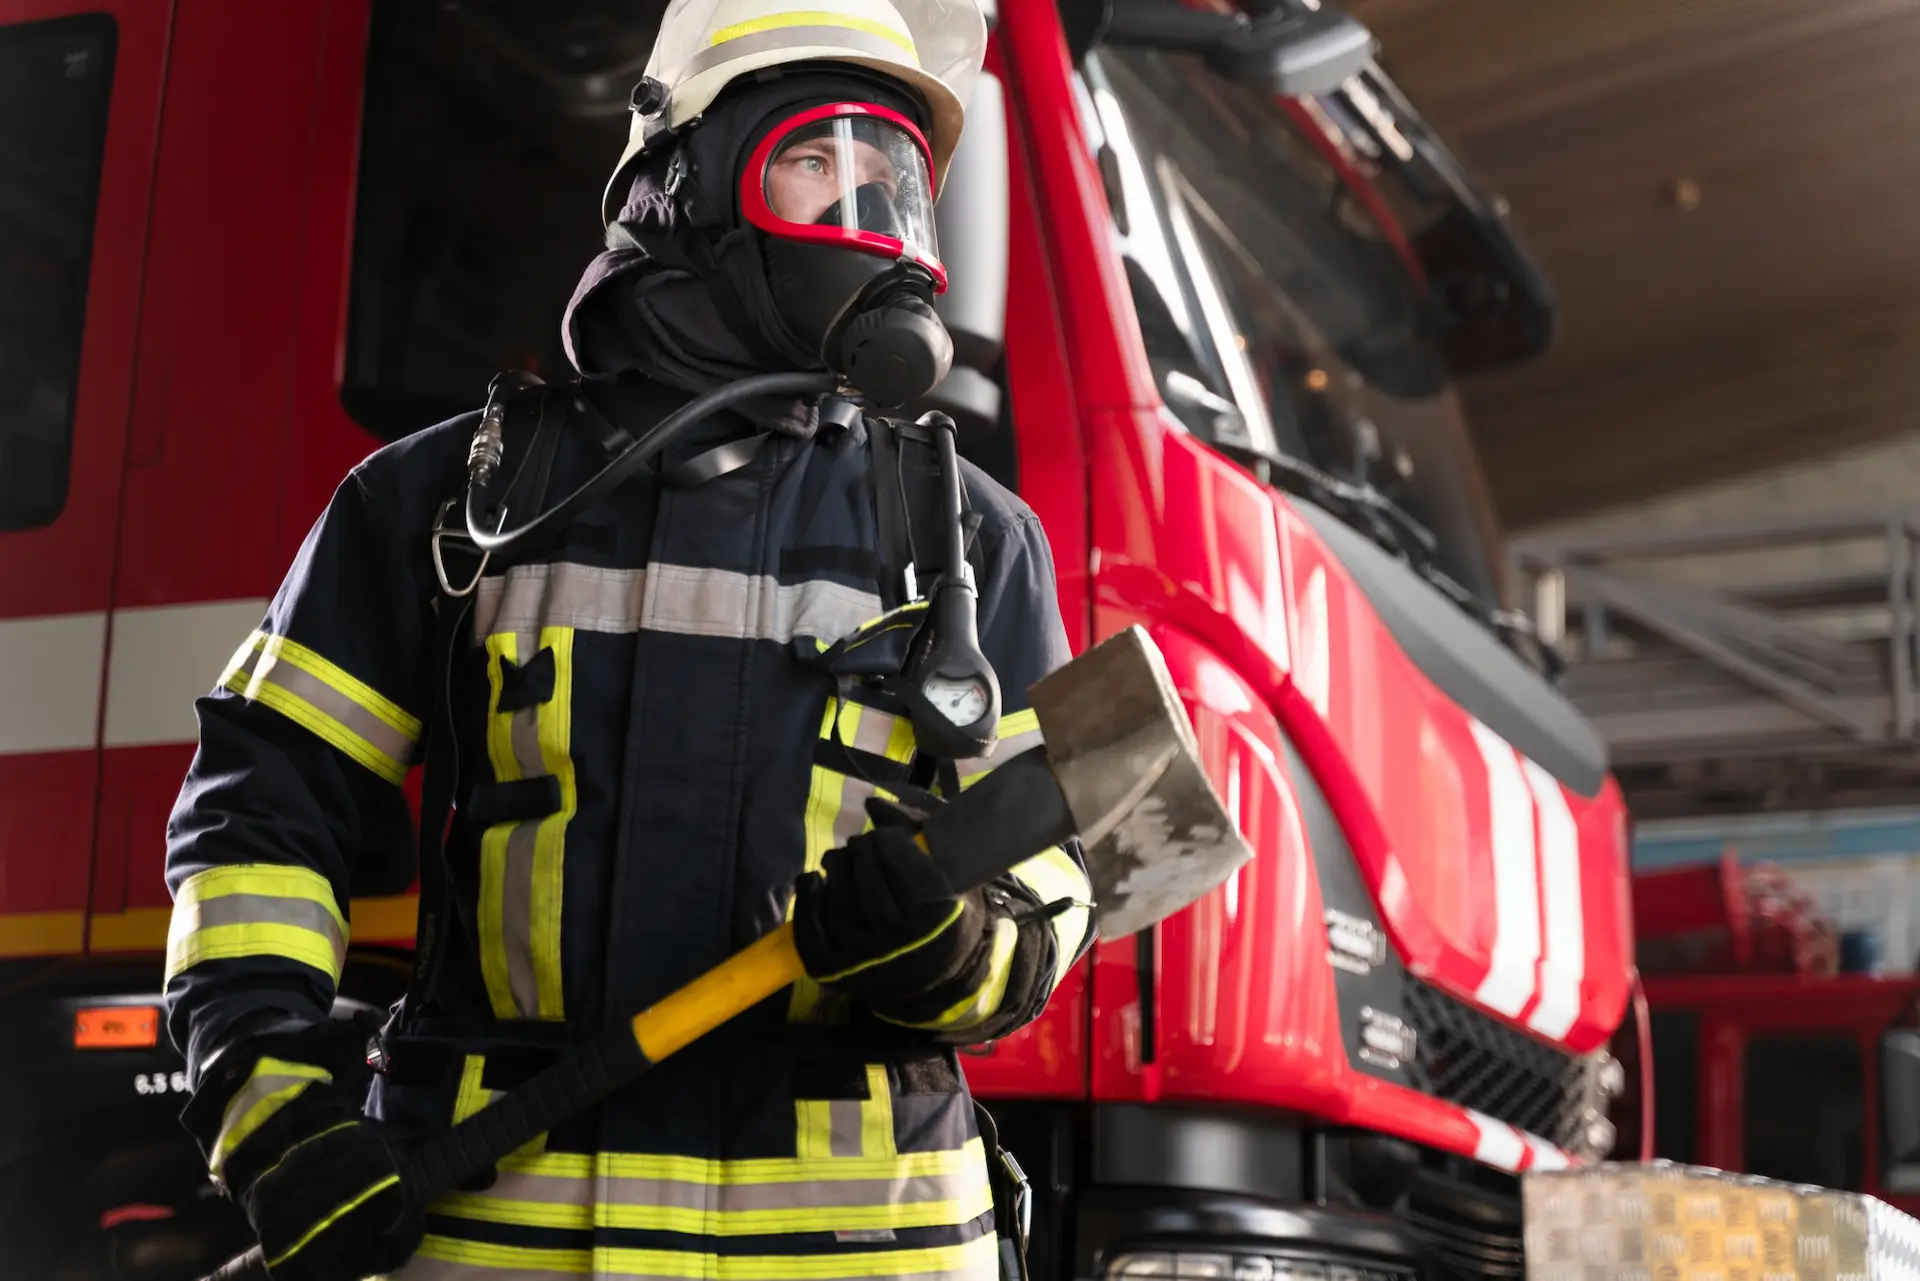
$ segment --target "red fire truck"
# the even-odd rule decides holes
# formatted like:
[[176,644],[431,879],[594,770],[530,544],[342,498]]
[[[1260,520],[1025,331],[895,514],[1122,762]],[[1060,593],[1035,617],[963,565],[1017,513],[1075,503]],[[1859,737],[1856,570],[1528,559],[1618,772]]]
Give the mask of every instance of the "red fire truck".
[[[974,457],[1032,504],[1053,540],[1066,625],[1077,647],[1135,621],[1151,629],[1178,680],[1212,771],[1258,857],[1211,898],[1138,940],[1100,945],[1033,1029],[967,1061],[1036,1186],[1036,1277],[1505,1277],[1522,1269],[1516,1173],[1606,1153],[1620,1069],[1605,1050],[1628,1004],[1632,958],[1621,804],[1598,738],[1539,672],[1545,661],[1501,603],[1492,526],[1452,380],[1541,351],[1552,329],[1551,297],[1491,206],[1376,65],[1303,95],[1298,80],[1353,34],[1330,4],[1269,0],[1239,14],[1164,0],[1001,4],[989,68],[940,218],[960,366],[938,393]],[[599,243],[599,194],[651,36],[652,6],[465,0],[0,0],[0,956],[0,1274],[149,1281],[187,1276],[244,1242],[174,1123],[186,1082],[155,1016],[169,904],[160,876],[165,818],[192,749],[192,699],[210,687],[342,474],[380,442],[471,407],[503,366],[562,374],[556,322],[575,275]],[[370,891],[355,898],[343,999],[384,1006],[404,979],[413,900]]]
[[[1619,1101],[1617,1120],[1623,1136],[1649,1120],[1653,1151],[1661,1158],[1873,1195],[1911,1213],[1920,1210],[1920,976],[1839,972],[1836,933],[1809,897],[1776,867],[1744,864],[1729,850],[1716,863],[1641,874],[1632,881],[1639,958],[1650,1015],[1652,1116],[1643,1117],[1636,1078]],[[1619,1059],[1633,1067],[1637,1048],[1623,1037]]]

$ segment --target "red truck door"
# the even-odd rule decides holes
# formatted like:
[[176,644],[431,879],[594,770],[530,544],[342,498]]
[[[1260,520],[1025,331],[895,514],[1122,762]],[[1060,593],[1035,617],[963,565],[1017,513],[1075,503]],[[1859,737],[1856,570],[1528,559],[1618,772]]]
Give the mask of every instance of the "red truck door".
[[0,957],[67,954],[82,948],[95,824],[113,559],[129,409],[134,396],[136,334],[156,125],[172,6],[164,0],[0,0]]
[[[356,98],[324,103],[319,86],[330,34],[352,49],[355,66],[364,40],[365,10],[352,4],[261,4],[251,0],[178,0],[170,34],[165,112],[157,133],[150,222],[154,252],[146,266],[137,340],[137,373],[112,605],[112,640],[102,732],[101,815],[88,946],[93,954],[158,951],[165,943],[170,905],[161,875],[166,819],[190,760],[197,731],[191,704],[216,685],[222,666],[263,617],[268,596],[314,511],[285,508],[297,349],[306,343],[330,355],[336,335],[304,326],[311,223],[345,199],[344,180],[319,158],[322,108],[333,110],[350,130]],[[340,267],[336,260],[319,310],[331,313]]]

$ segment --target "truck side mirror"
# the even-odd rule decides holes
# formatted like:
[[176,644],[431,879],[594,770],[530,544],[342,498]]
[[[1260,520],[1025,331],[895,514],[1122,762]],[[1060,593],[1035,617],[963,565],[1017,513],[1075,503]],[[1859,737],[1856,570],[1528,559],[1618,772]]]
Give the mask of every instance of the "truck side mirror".
[[1879,1084],[1882,1142],[1883,1184],[1887,1192],[1902,1193],[1920,1192],[1920,1029],[1899,1028],[1886,1031],[1881,1038]]
[[1328,1],[1315,10],[1297,11],[1278,9],[1253,18],[1189,9],[1173,0],[1111,0],[1110,16],[1096,38],[1115,47],[1143,47],[1199,55],[1220,75],[1289,98],[1331,93],[1371,63],[1376,43],[1366,26]]

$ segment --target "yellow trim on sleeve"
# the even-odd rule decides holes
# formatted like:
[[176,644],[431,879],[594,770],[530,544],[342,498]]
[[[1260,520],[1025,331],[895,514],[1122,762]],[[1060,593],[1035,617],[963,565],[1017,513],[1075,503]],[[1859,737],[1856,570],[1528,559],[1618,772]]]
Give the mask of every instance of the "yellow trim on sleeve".
[[206,869],[188,877],[182,884],[176,898],[176,908],[234,895],[247,894],[309,901],[323,906],[346,937],[349,924],[339,909],[329,879],[312,869],[292,864],[237,864]]
[[264,633],[266,640],[261,649],[263,666],[266,661],[284,661],[327,685],[407,738],[417,741],[423,728],[420,720],[371,687],[311,649],[280,635]]

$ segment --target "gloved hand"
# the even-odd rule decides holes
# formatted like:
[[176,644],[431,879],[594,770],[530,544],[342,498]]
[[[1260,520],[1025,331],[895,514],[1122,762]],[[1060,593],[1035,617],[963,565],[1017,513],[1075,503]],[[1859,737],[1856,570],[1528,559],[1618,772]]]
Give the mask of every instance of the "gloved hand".
[[401,1180],[398,1154],[380,1126],[361,1115],[357,1095],[339,1087],[329,1070],[240,1044],[220,1056],[210,1068],[182,1118],[207,1147],[210,1167],[253,1224],[273,1281],[349,1281],[394,1269],[412,1255],[425,1232],[421,1208],[412,1203]]
[[912,832],[896,826],[880,826],[825,854],[820,871],[804,874],[797,883],[792,919],[796,946],[811,978],[845,992],[882,1018],[910,1024],[936,1018],[955,993],[979,985],[988,965],[988,915],[980,893],[951,896],[927,853],[916,844]]

